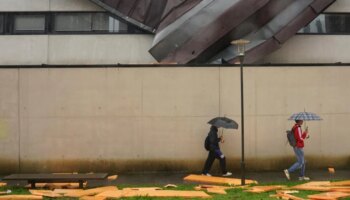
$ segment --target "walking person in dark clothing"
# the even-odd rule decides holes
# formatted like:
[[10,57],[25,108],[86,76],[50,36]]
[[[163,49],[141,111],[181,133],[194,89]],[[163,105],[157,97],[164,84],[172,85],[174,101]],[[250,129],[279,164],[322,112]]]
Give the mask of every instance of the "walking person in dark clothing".
[[223,137],[218,137],[217,131],[218,133],[218,128],[214,126],[211,126],[210,131],[208,134],[208,152],[209,150],[208,156],[203,169],[202,174],[208,176],[212,176],[207,172],[209,172],[215,159],[219,159],[220,163],[220,165],[223,176],[230,176],[233,174],[232,173],[227,171],[226,168],[226,159],[224,155],[221,151],[219,146],[219,142],[223,142]]

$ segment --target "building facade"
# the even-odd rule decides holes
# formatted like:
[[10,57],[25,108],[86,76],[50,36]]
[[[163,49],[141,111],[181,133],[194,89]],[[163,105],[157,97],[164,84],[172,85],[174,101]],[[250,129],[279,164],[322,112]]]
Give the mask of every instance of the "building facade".
[[[216,116],[227,116],[240,123],[240,84],[239,69],[237,65],[174,65],[158,64],[149,51],[154,41],[154,35],[110,13],[88,0],[0,0],[0,111],[0,173],[27,172],[77,172],[173,171],[200,171],[206,157],[203,143],[209,128],[207,121]],[[347,142],[350,138],[347,125],[350,118],[348,80],[350,73],[348,51],[350,38],[346,29],[347,25],[350,3],[345,0],[337,0],[311,23],[285,42],[279,49],[265,56],[257,63],[244,67],[245,94],[246,160],[248,170],[281,170],[294,161],[293,150],[288,146],[285,131],[294,124],[286,119],[293,113],[306,110],[317,113],[325,120],[318,122],[307,122],[311,135],[305,147],[308,168],[321,168],[330,166],[347,169],[350,165],[350,148]],[[222,147],[228,159],[228,168],[238,171],[240,165],[241,145],[240,129],[234,130],[224,130],[225,142]]]

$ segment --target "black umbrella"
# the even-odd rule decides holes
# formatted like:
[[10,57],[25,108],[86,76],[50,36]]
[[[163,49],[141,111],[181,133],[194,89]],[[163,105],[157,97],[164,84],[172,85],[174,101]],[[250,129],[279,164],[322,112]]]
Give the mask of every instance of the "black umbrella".
[[214,118],[207,123],[210,124],[218,128],[223,127],[221,128],[234,129],[238,129],[238,124],[234,121],[233,120],[226,117],[218,117]]

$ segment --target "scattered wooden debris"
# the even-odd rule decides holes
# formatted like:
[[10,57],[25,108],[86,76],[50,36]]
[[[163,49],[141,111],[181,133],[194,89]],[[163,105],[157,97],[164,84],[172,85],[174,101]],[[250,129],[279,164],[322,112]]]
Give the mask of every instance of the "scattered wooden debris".
[[166,188],[177,188],[177,185],[173,184],[168,184],[162,187]]
[[107,191],[114,191],[118,190],[118,188],[114,186],[104,186],[106,187],[101,187],[90,189],[85,190],[71,191],[68,190],[64,195],[64,196],[69,197],[77,197],[90,196],[94,195]]
[[[212,177],[200,175],[194,175],[192,174],[187,176],[183,179],[186,181],[200,182],[207,183],[220,184],[237,185],[241,185],[241,179],[229,178],[218,177],[210,176]],[[245,180],[245,183],[248,184],[257,184],[257,181],[251,180]]]
[[299,191],[297,190],[277,190],[276,193],[290,194],[299,193]]
[[98,197],[113,198],[130,197],[136,197],[140,196],[155,197],[172,197],[193,198],[210,198],[211,196],[202,191],[186,191],[166,190],[120,190],[116,191],[106,191],[95,196]]
[[350,180],[344,180],[346,181],[342,181],[332,182],[329,184],[332,186],[350,186]]
[[34,200],[43,199],[43,197],[42,196],[30,195],[2,195],[4,196],[0,196],[0,199],[13,200]]
[[200,185],[196,187],[199,187],[199,189],[204,189],[213,188],[226,190],[227,189],[231,189],[235,187],[228,186],[214,185]]
[[246,190],[247,192],[256,193],[261,193],[275,190],[279,190],[287,186],[279,185],[272,185],[270,186],[254,186],[247,190]]
[[107,180],[112,181],[117,179],[118,175],[112,175],[110,176],[109,177],[108,175]]
[[50,190],[29,190],[29,191],[32,195],[41,196],[49,197],[53,198],[58,197],[62,197],[62,195],[54,192]]
[[89,196],[85,196],[78,198],[81,200],[105,200],[106,198],[107,197],[103,197]]
[[224,189],[216,188],[207,188],[207,192],[209,193],[222,194],[227,194],[227,193]]
[[330,190],[334,192],[341,192],[350,193],[350,187],[331,187],[331,189]]
[[123,191],[121,190],[117,190],[115,191],[107,191],[100,193],[94,196],[98,198],[104,197],[102,198],[119,198],[123,197]]
[[349,197],[350,195],[349,193],[337,192],[327,192],[325,193],[316,194],[312,195],[308,195],[308,198],[312,199],[321,200],[333,200],[338,198]]
[[298,185],[291,187],[292,189],[301,190],[317,191],[326,192],[331,190],[330,186],[330,182],[328,181],[315,181],[313,182],[309,182],[304,184]]
[[81,200],[103,200],[108,199],[106,197],[102,197],[90,196],[85,196],[78,198]]
[[312,181],[308,182],[301,185],[310,186],[329,186],[331,185],[330,181]]
[[270,195],[270,197],[281,198],[287,200],[303,200],[303,198],[297,197],[293,195],[286,193],[278,193],[275,195]]
[[232,189],[233,187],[222,186],[216,185],[200,185],[193,188],[196,190],[205,190],[210,193],[223,194],[227,194],[225,190],[228,189]]
[[149,191],[158,190],[162,190],[162,188],[156,187],[140,187],[138,188],[123,188],[124,191],[131,191],[129,190],[136,191]]
[[123,197],[133,197],[138,196],[157,197],[172,197],[191,198],[210,198],[211,196],[202,191],[186,191],[166,190],[150,190],[148,191],[126,191],[128,192],[123,191]]
[[71,192],[80,192],[84,190],[82,189],[54,189],[54,191],[52,192],[59,194],[64,195]]

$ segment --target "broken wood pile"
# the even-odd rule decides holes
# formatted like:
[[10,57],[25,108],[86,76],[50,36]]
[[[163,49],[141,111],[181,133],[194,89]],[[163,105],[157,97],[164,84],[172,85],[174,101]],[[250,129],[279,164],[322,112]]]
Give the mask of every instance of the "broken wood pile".
[[192,191],[170,190],[164,190],[158,187],[131,188],[125,188],[121,190],[114,186],[108,186],[104,187],[100,187],[91,189],[82,190],[84,189],[65,189],[43,190],[28,190],[32,195],[4,195],[0,196],[0,199],[11,199],[15,200],[24,199],[43,199],[43,197],[58,198],[66,197],[70,197],[88,200],[91,199],[96,199],[103,200],[109,198],[135,197],[145,196],[150,197],[169,197],[192,198],[210,198],[211,196],[206,193],[202,191]]
[[[281,199],[299,200],[303,200],[304,199],[293,195],[291,194],[293,193],[298,193],[299,190],[312,191],[322,192],[321,193],[310,195],[308,195],[308,199],[313,200],[335,200],[340,198],[349,197],[350,197],[350,181],[331,182],[327,181],[313,181],[315,182],[310,182],[294,186],[289,188],[285,187],[282,187],[283,190],[277,190],[275,195],[270,195],[270,197],[273,197]],[[254,187],[258,187],[260,186],[256,186]]]
[[[44,197],[55,198],[77,198],[85,200],[95,199],[102,200],[112,198],[141,197],[167,197],[190,198],[210,198],[215,194],[226,195],[228,190],[236,188],[242,188],[244,192],[259,193],[270,192],[270,198],[297,200],[304,200],[297,194],[302,190],[321,192],[317,194],[308,195],[306,199],[315,200],[334,200],[346,197],[350,197],[350,180],[346,181],[333,182],[325,181],[319,181],[309,182],[291,187],[283,185],[272,185],[264,186],[254,185],[240,186],[240,179],[216,177],[212,177],[197,175],[189,175],[184,178],[185,181],[191,181],[203,183],[207,183],[194,187],[194,190],[174,190],[177,186],[173,184],[169,184],[163,187],[131,187],[120,189],[115,186],[108,186],[89,189],[66,188],[62,188],[61,185],[56,185],[56,188],[47,190],[39,189],[29,191],[32,195],[10,195],[7,193],[0,194],[0,199],[11,199],[15,200],[26,199],[43,199]],[[247,180],[247,183],[257,183],[255,180]],[[275,192],[275,194],[271,194],[271,192]],[[117,176],[112,178],[117,178]]]

